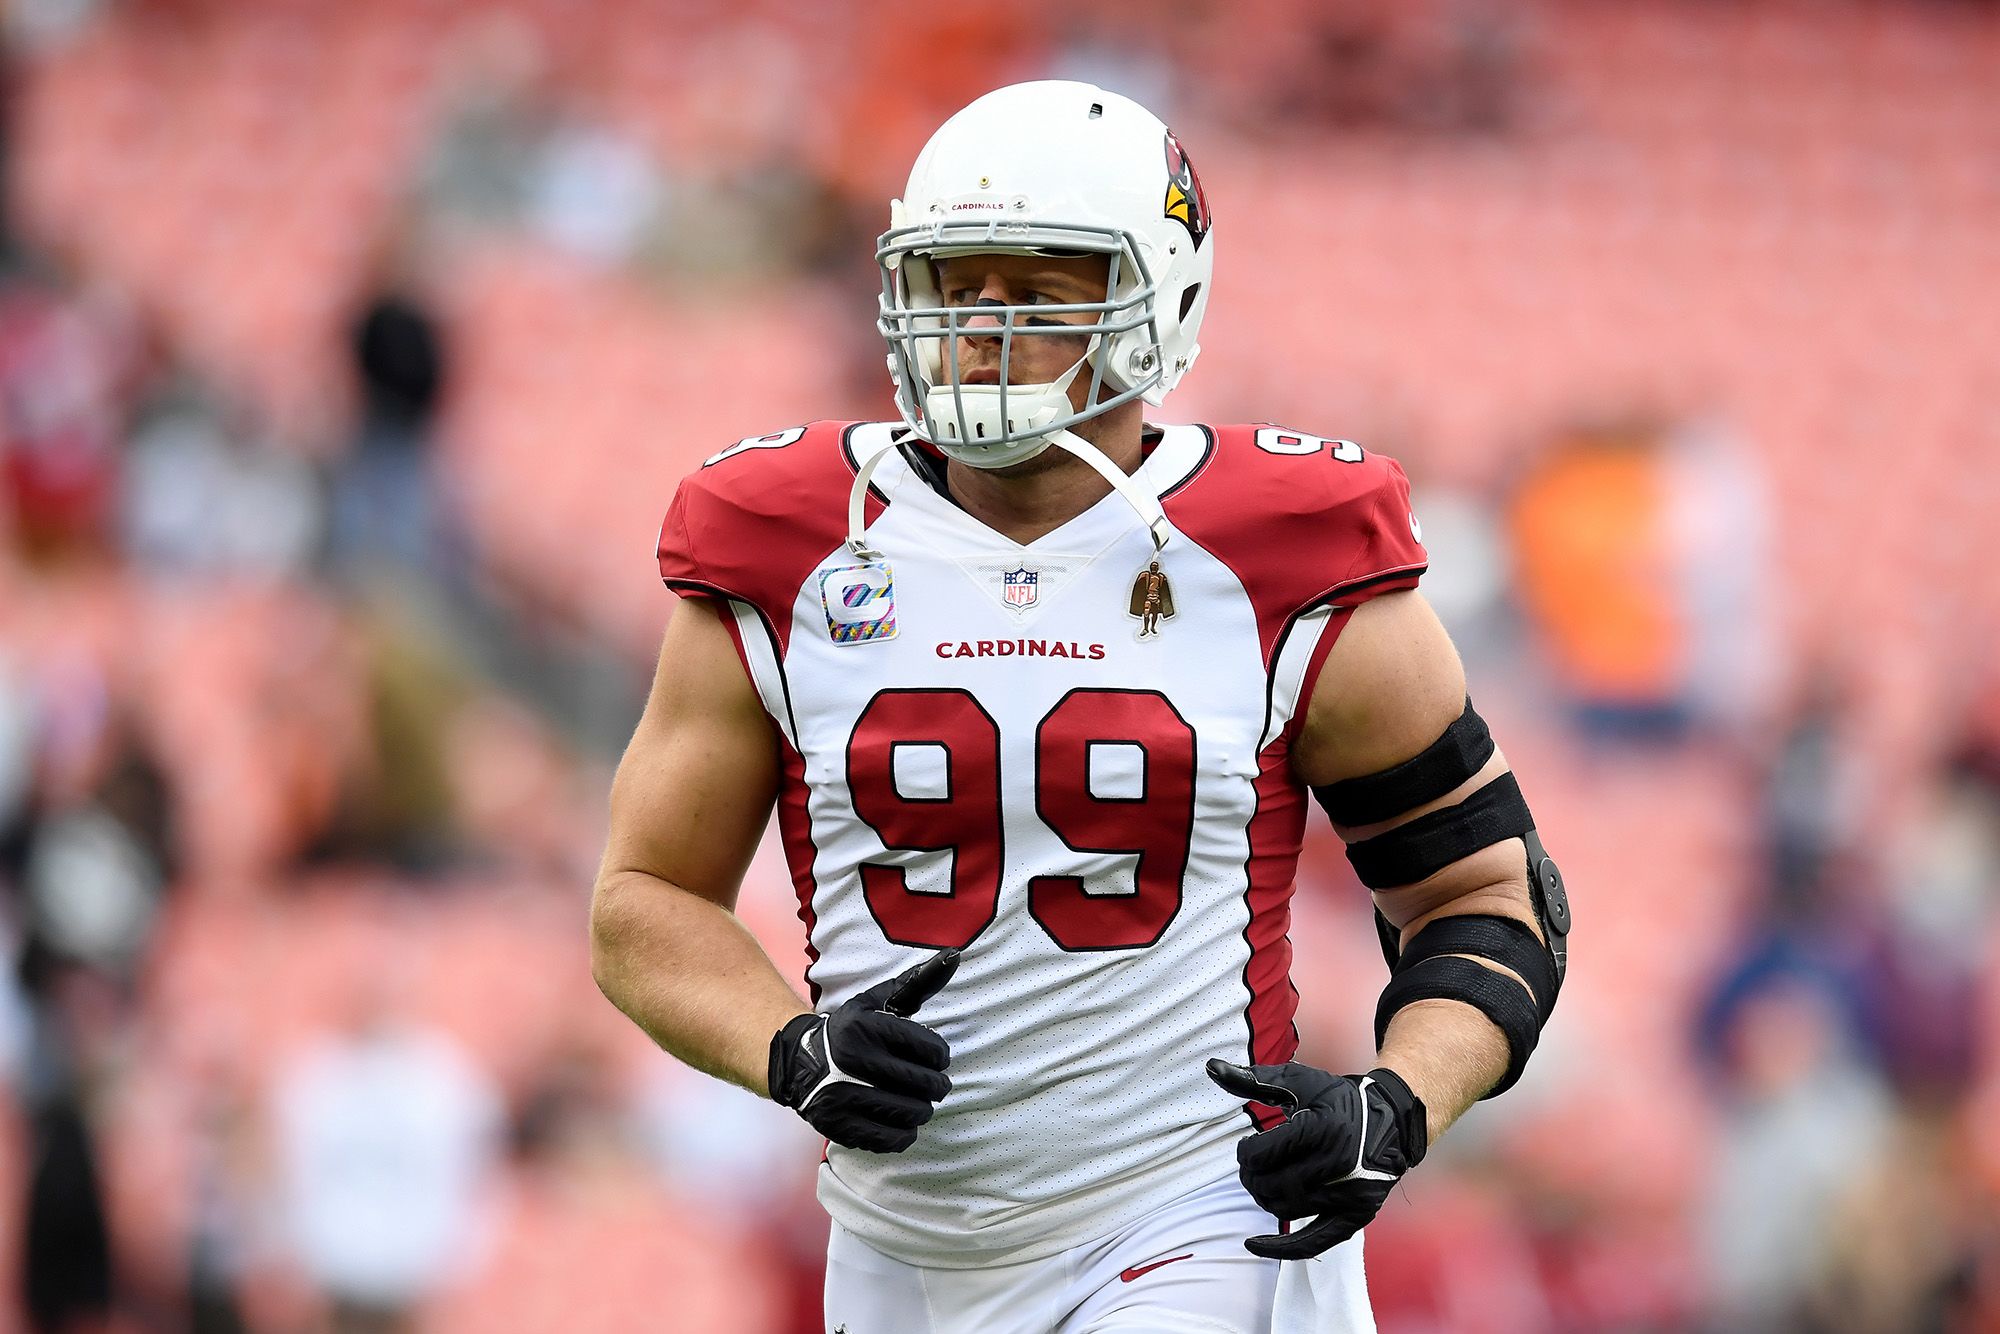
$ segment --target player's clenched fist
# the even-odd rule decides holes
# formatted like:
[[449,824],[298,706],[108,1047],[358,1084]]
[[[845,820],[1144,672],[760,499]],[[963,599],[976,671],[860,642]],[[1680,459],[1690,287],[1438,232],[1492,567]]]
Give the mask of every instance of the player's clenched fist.
[[960,951],[948,948],[890,980],[865,990],[828,1013],[798,1015],[771,1039],[768,1085],[774,1101],[793,1108],[826,1138],[845,1147],[881,1152],[901,1152],[915,1142],[918,1127],[932,1119],[935,1104],[950,1091],[948,1043],[932,1029],[909,1018],[947,983],[959,965]]
[[1312,1220],[1288,1234],[1248,1238],[1245,1249],[1262,1257],[1293,1261],[1316,1256],[1354,1235],[1375,1216],[1399,1177],[1422,1161],[1427,1145],[1426,1107],[1393,1071],[1378,1068],[1362,1076],[1337,1076],[1304,1064],[1238,1066],[1218,1059],[1207,1062],[1208,1075],[1231,1094],[1286,1110],[1288,1119],[1269,1130],[1247,1136],[1238,1143],[1239,1175],[1246,1189],[1262,1208],[1285,1220]]

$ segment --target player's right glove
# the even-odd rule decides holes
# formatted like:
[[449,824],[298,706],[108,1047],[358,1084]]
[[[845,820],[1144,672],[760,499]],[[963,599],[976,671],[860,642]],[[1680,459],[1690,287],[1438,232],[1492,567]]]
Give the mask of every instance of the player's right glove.
[[795,1110],[827,1139],[842,1146],[879,1152],[902,1152],[915,1142],[918,1127],[932,1119],[935,1104],[949,1092],[949,1045],[933,1030],[909,1017],[947,983],[959,965],[960,951],[948,948],[890,980],[865,990],[828,1013],[801,1014],[786,1024],[771,1040],[768,1075],[772,1099]]
[[1402,1175],[1422,1161],[1428,1144],[1425,1106],[1398,1074],[1380,1067],[1363,1076],[1335,1075],[1303,1063],[1242,1066],[1211,1058],[1206,1069],[1215,1083],[1236,1096],[1284,1109],[1289,1114],[1283,1123],[1238,1141],[1239,1179],[1260,1207],[1284,1220],[1312,1220],[1290,1233],[1249,1237],[1244,1246],[1255,1255],[1283,1260],[1309,1259],[1350,1238],[1374,1217]]

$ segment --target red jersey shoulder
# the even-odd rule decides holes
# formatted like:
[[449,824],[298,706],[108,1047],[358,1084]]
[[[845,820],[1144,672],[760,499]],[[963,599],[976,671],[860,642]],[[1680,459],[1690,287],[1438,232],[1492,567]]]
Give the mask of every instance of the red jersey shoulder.
[[667,585],[681,592],[735,598],[755,605],[781,623],[806,576],[845,539],[845,502],[854,473],[847,449],[848,438],[861,423],[823,421],[742,440],[716,452],[680,482],[662,527],[657,549],[659,573]]
[[1351,606],[1384,592],[1414,587],[1428,564],[1404,472],[1395,460],[1347,440],[1324,437],[1269,424],[1209,427],[1215,442],[1213,457],[1165,503],[1174,525],[1231,568],[1247,588],[1268,631],[1307,607],[1329,603]]

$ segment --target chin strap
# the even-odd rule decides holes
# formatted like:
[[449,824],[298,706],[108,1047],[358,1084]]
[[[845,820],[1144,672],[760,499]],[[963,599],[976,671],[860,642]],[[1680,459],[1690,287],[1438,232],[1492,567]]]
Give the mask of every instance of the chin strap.
[[1166,546],[1169,531],[1167,518],[1157,495],[1141,487],[1092,443],[1064,429],[1052,437],[1052,443],[1061,446],[1090,466],[1126,500],[1144,524],[1152,540],[1155,554]]
[[[1144,523],[1157,555],[1166,545],[1169,528],[1159,497],[1142,488],[1092,443],[1065,429],[1052,434],[1049,444],[1060,446],[1090,466],[1124,498]],[[882,553],[868,543],[865,530],[865,501],[870,482],[879,465],[902,444],[913,438],[913,432],[893,432],[888,440],[860,461],[848,500],[848,533],[846,543],[858,560],[880,560]]]

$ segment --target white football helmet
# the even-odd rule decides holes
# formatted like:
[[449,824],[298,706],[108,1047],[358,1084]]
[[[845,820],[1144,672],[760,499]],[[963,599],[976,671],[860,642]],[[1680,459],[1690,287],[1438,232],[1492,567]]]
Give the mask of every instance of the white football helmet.
[[[981,468],[1005,467],[1030,458],[1083,422],[1138,397],[1157,406],[1195,360],[1214,258],[1206,200],[1188,157],[1163,122],[1132,100],[1083,82],[1043,81],[1003,87],[972,102],[938,129],[917,160],[903,198],[892,202],[890,228],[877,243],[883,283],[878,328],[887,341],[899,412],[909,428],[956,460]],[[1101,253],[1110,256],[1108,287],[1101,302],[1071,305],[949,307],[938,290],[931,259],[970,253],[1057,254]],[[1016,337],[1089,335],[1085,356],[1053,383],[1009,386],[1005,369]],[[1001,384],[966,385],[958,372],[958,346],[974,315],[998,321],[975,332],[1001,336]],[[1083,410],[1073,409],[1067,390],[1086,364],[1091,368],[1090,390]],[[1053,324],[1042,317],[1055,313],[1092,315],[1091,323]]]

